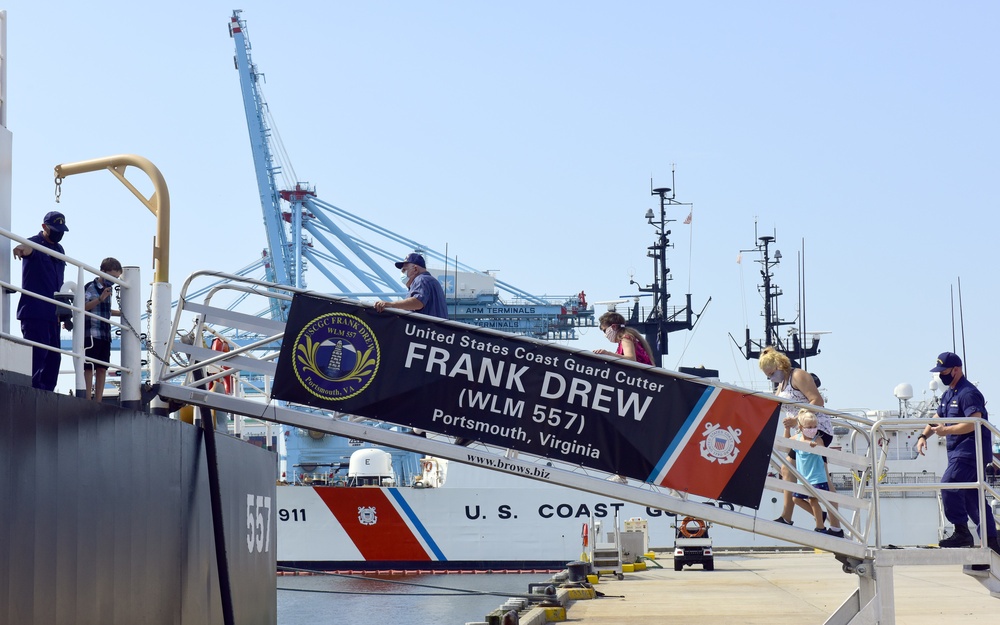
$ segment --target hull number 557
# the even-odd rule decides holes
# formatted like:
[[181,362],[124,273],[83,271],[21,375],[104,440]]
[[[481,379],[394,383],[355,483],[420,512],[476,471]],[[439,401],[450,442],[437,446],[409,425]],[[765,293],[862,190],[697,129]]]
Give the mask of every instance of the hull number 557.
[[249,553],[268,553],[270,549],[271,523],[271,497],[251,494],[247,493],[247,505],[246,510],[247,544]]

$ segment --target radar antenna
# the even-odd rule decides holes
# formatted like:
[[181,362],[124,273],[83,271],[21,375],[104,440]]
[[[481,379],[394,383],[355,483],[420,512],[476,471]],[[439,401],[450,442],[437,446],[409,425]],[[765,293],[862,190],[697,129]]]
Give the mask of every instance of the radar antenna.
[[[804,368],[803,364],[806,359],[819,354],[820,333],[806,333],[804,328],[795,328],[796,321],[785,321],[781,319],[778,310],[778,299],[783,293],[778,285],[773,282],[773,269],[780,263],[782,256],[780,250],[775,250],[772,257],[769,247],[777,240],[775,235],[757,236],[757,243],[754,249],[740,252],[757,252],[761,256],[756,262],[761,265],[762,284],[760,286],[764,302],[764,335],[761,341],[753,341],[750,329],[746,328],[745,344],[740,350],[747,360],[758,359],[764,347],[771,346],[787,355],[794,368]],[[778,329],[782,326],[794,326],[789,330],[787,338],[780,337]],[[809,336],[809,345],[803,344],[801,336]]]

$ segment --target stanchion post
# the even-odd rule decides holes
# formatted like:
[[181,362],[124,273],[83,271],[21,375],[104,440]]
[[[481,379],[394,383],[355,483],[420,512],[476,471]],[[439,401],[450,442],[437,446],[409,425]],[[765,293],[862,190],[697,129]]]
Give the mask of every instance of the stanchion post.
[[[171,287],[169,283],[157,282],[152,284],[150,337],[148,345],[151,370],[151,381],[154,385],[159,383],[162,377],[169,351],[171,320],[170,316],[171,308]],[[150,409],[153,414],[164,416],[168,416],[168,404],[157,395],[150,403]]]
[[141,408],[141,351],[142,347],[140,338],[141,326],[134,325],[140,323],[141,315],[141,287],[139,266],[125,266],[122,278],[126,284],[121,293],[121,320],[130,324],[130,328],[122,328],[120,353],[122,370],[121,379],[121,406],[137,410]]
[[82,311],[85,305],[85,293],[84,272],[83,268],[78,266],[77,271],[76,284],[73,290],[73,300],[72,304],[75,308],[72,312],[71,318],[73,326],[72,331],[72,351],[74,355],[72,359],[75,384],[75,396],[79,398],[85,397],[85,372],[84,368],[85,358],[85,317]]

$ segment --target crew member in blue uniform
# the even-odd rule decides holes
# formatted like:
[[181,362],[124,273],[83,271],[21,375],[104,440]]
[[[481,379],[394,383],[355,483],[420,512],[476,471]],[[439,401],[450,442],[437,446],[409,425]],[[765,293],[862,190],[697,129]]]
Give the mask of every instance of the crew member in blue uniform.
[[[937,372],[942,382],[947,386],[937,410],[937,417],[946,421],[950,418],[976,417],[988,420],[984,396],[963,374],[961,358],[956,354],[949,351],[939,355],[935,366],[930,372]],[[944,423],[926,426],[919,436],[916,447],[920,454],[924,454],[927,446],[927,437],[933,434],[947,437],[948,465],[940,482],[947,483],[978,482],[975,423]],[[954,534],[939,541],[940,547],[974,547],[974,539],[967,525],[969,518],[981,529],[979,509],[980,499],[976,489],[944,489],[941,494],[945,518],[955,526]],[[985,527],[988,545],[995,551],[1000,553],[994,516],[987,501]],[[990,429],[980,425],[983,464],[988,465],[992,462],[992,445]],[[989,568],[984,565],[976,565],[976,568]]]
[[387,308],[392,308],[419,312],[426,315],[447,319],[447,307],[444,291],[440,282],[426,270],[426,266],[423,256],[417,253],[412,253],[394,265],[405,274],[407,279],[406,285],[409,290],[408,297],[397,302],[377,301],[374,305],[375,309],[380,312]]
[[[22,261],[22,289],[50,298],[61,289],[64,278],[65,262],[43,252],[36,252],[32,247],[22,244],[13,248],[13,255]],[[56,305],[22,293],[17,307],[16,318],[20,320],[22,335],[29,340],[56,348],[60,348],[60,331]],[[32,387],[45,390],[54,390],[57,382],[60,363],[60,353],[37,347],[32,347]],[[42,231],[27,240],[64,255],[60,241],[68,230],[64,214],[53,211],[46,214],[42,223]]]

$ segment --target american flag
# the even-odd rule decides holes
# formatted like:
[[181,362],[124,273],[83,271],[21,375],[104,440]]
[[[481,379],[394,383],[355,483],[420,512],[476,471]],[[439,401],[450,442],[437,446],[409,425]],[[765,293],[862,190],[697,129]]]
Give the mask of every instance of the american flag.
[[688,216],[684,219],[683,223],[688,225],[692,223],[693,211],[694,210],[690,211]]

